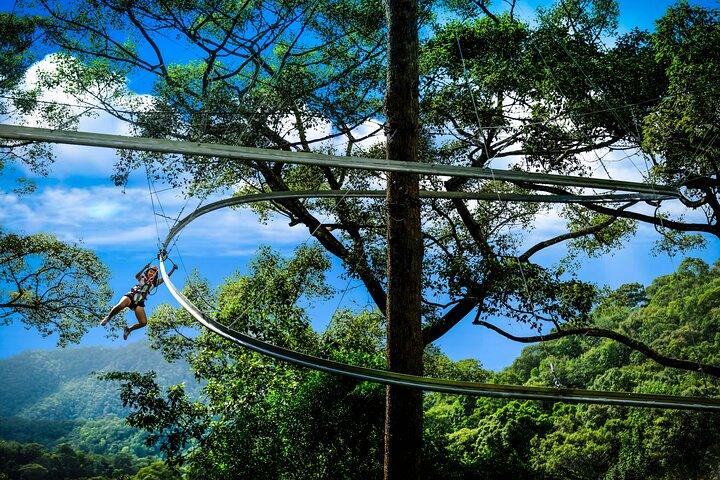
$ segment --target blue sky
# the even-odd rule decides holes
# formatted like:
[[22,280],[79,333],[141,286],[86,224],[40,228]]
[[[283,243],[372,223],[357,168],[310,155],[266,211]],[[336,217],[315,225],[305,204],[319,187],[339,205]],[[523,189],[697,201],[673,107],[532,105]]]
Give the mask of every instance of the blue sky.
[[[168,229],[161,218],[156,228],[145,176],[137,172],[131,176],[128,186],[124,191],[113,185],[110,177],[116,157],[114,151],[87,147],[57,146],[58,159],[48,178],[36,178],[39,188],[33,195],[18,197],[11,192],[13,177],[23,172],[8,168],[0,179],[0,225],[9,230],[26,233],[49,231],[66,241],[79,241],[96,252],[112,270],[111,285],[117,299],[132,286],[134,272],[156,254],[157,235],[163,237]],[[214,213],[188,227],[178,244],[186,270],[196,268],[215,285],[234,272],[243,270],[259,244],[266,243],[286,252],[309,240],[308,231],[300,227],[289,228],[281,219],[262,226],[249,211],[226,211]],[[672,272],[682,259],[651,255],[650,250],[657,235],[651,228],[641,226],[636,236],[626,247],[610,256],[581,260],[580,277],[613,287],[629,282],[649,283],[655,277]],[[488,368],[498,369],[509,364],[524,346],[506,340],[491,332],[471,325],[468,318],[438,343],[454,359],[476,357]],[[356,283],[340,279],[341,268],[336,264],[328,278],[339,292],[335,298],[312,307],[314,325],[321,330],[336,307],[360,308],[370,303],[363,289]],[[55,347],[54,338],[42,338],[34,331],[28,331],[17,324],[0,329],[0,358],[29,349]],[[621,31],[637,26],[648,29],[671,2],[621,1]],[[126,126],[108,116],[101,115],[95,118],[81,120],[79,130],[125,134]],[[160,193],[160,200],[166,213],[174,218],[183,207],[184,199],[171,190]],[[526,240],[562,231],[562,225],[558,218],[548,214]],[[84,339],[82,345],[122,343],[105,337],[105,329],[94,328]],[[714,262],[720,249],[720,242],[709,238],[708,248],[690,254]],[[629,165],[617,165],[613,174],[616,179],[640,180]],[[566,252],[561,245],[543,253],[542,264],[556,262]],[[174,303],[163,288],[148,303],[149,310],[162,302]],[[518,2],[517,12],[525,18],[541,1]],[[147,94],[145,78],[134,78],[128,85],[138,94]],[[522,332],[518,327],[499,320],[498,324],[512,331]],[[131,336],[131,342],[144,339],[142,330]],[[186,271],[182,269],[173,280],[181,284]],[[41,66],[42,62],[31,69],[29,80]],[[694,2],[707,6],[717,6],[717,2]],[[64,100],[61,94],[50,96],[55,101]],[[7,9],[12,7],[12,1],[0,3]],[[186,212],[194,206],[191,200]]]

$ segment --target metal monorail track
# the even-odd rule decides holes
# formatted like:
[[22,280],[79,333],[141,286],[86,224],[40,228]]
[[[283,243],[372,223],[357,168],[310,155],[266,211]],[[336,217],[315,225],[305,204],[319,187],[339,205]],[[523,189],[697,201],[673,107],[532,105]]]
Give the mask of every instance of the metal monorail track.
[[[273,358],[321,371],[355,378],[361,380],[447,393],[505,398],[540,400],[556,402],[585,403],[642,407],[713,411],[720,411],[720,399],[663,395],[525,386],[464,382],[411,375],[345,364],[272,345],[234,330],[206,316],[174,286],[168,275],[164,262],[161,257],[160,268],[164,281],[173,297],[199,322],[213,332],[237,344]],[[318,192],[276,192],[229,198],[212,203],[187,215],[172,228],[163,243],[163,249],[167,249],[173,240],[185,227],[198,218],[216,210],[232,206],[256,202],[291,198],[330,197],[340,198],[349,196],[348,192],[338,191]],[[368,192],[357,192],[357,196]]]
[[456,166],[426,163],[413,163],[396,160],[388,160],[360,157],[348,157],[324,155],[312,153],[260,149],[221,144],[203,143],[141,137],[131,137],[98,133],[47,129],[0,124],[0,138],[25,141],[45,142],[166,153],[227,158],[245,161],[264,161],[346,168],[375,171],[402,172],[430,175],[450,176],[514,182],[525,182],[548,185],[569,186],[650,194],[676,198],[680,195],[676,188],[666,186],[635,182],[496,169]]

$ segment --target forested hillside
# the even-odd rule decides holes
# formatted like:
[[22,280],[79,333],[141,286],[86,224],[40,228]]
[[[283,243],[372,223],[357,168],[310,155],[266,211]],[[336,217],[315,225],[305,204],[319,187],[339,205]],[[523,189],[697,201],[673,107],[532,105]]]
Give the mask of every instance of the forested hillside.
[[0,438],[22,442],[39,442],[51,448],[64,441],[89,452],[104,453],[125,451],[142,457],[157,452],[142,445],[143,434],[124,425],[123,418],[127,413],[119,399],[117,385],[97,379],[97,373],[115,370],[148,372],[157,371],[159,382],[165,385],[184,383],[191,395],[199,389],[186,362],[168,363],[159,352],[153,350],[145,343],[132,343],[118,348],[90,347],[26,352],[0,361]]

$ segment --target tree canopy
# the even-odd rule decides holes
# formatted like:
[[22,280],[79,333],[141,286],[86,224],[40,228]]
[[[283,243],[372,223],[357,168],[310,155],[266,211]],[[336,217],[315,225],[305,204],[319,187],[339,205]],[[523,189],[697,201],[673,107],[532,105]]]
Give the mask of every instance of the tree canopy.
[[0,324],[7,325],[14,321],[19,321],[27,327],[35,329],[43,336],[58,334],[58,345],[63,346],[78,342],[84,333],[102,317],[111,293],[107,284],[109,272],[95,254],[79,246],[65,243],[48,234],[19,235],[0,230]]
[[98,480],[121,478],[136,480],[174,480],[180,477],[160,461],[144,460],[139,462],[124,452],[108,455],[90,454],[73,448],[67,444],[61,444],[52,451],[44,449],[41,445],[35,443],[23,444],[12,442],[0,441],[0,479],[41,480],[51,479],[68,480],[75,480],[91,478]]
[[[8,325],[15,320],[45,336],[57,333],[59,346],[78,342],[84,333],[100,318],[110,299],[110,291],[107,283],[109,272],[96,255],[80,245],[61,241],[53,235],[44,233],[32,234],[8,230],[0,224],[0,325]],[[24,16],[3,12],[0,16],[0,103],[0,115],[20,115],[32,113],[38,105],[36,100],[41,86],[34,86],[29,91],[22,88],[21,83],[34,54],[31,48],[42,19],[37,16]],[[25,153],[21,142],[0,143],[0,173],[6,168],[8,162],[19,161],[24,169],[36,174],[48,175],[48,149],[41,146],[26,146]],[[31,194],[35,184],[21,174],[14,192],[19,195]],[[44,118],[59,118],[55,106],[47,105],[41,110]]]
[[[43,41],[57,49],[56,69],[41,80],[44,88],[62,87],[68,94],[93,99],[95,106],[129,123],[138,135],[298,151],[341,152],[346,155],[403,156],[395,147],[407,130],[419,140],[407,143],[407,160],[479,167],[506,167],[525,171],[613,177],[615,164],[632,165],[644,182],[681,188],[682,198],[668,202],[589,204],[556,208],[546,204],[430,199],[405,210],[394,199],[353,199],[279,200],[254,206],[263,219],[283,215],[292,227],[303,225],[324,251],[341,261],[350,277],[360,280],[380,312],[388,313],[388,293],[405,272],[388,272],[397,225],[422,219],[422,257],[422,298],[406,308],[422,314],[421,344],[430,345],[474,312],[474,323],[510,337],[492,322],[500,316],[538,329],[540,340],[589,335],[614,340],[662,364],[718,377],[719,367],[687,356],[688,350],[671,349],[614,324],[607,328],[593,311],[604,301],[599,287],[576,276],[571,259],[579,253],[593,255],[611,252],[630,239],[641,225],[657,229],[657,252],[673,253],[701,245],[708,236],[720,237],[717,162],[712,154],[716,125],[715,88],[718,12],[681,2],[667,12],[654,32],[617,33],[618,7],[613,0],[562,0],[538,12],[536,24],[520,21],[513,2],[490,7],[486,2],[419,2],[420,55],[406,60],[419,67],[417,114],[398,122],[399,106],[383,112],[383,92],[393,90],[394,70],[385,75],[389,55],[384,46],[394,17],[385,17],[382,2],[343,0],[260,0],[255,2],[107,0],[70,3],[52,0],[34,0],[29,6],[43,12]],[[133,170],[146,167],[149,173],[194,196],[230,191],[234,194],[289,190],[392,188],[398,183],[383,172],[361,173],[347,169],[122,151],[114,177],[121,186]],[[175,389],[149,412],[131,389],[124,392],[126,401],[142,409],[134,421],[167,433],[169,453],[211,440],[219,429],[207,429],[218,412],[186,401],[181,389]],[[262,325],[236,308],[226,320],[261,336],[291,330],[293,335],[275,340],[316,351],[323,346],[289,302],[276,313],[263,303]],[[447,191],[580,193],[580,189],[516,182],[431,177],[420,180],[424,189]],[[171,334],[172,343],[159,342],[178,356],[197,349],[202,342]],[[126,79],[134,74],[152,81],[150,99],[130,94]],[[568,259],[552,266],[542,262],[540,254],[558,245],[567,247]],[[565,231],[548,234],[535,227],[551,213],[564,221]],[[116,377],[134,381],[152,398],[160,398],[152,377]],[[173,428],[174,408],[192,426],[189,437]],[[290,303],[302,290],[286,292],[284,283],[267,285],[263,279],[257,286],[278,288]],[[188,324],[177,312],[159,325]],[[233,369],[225,357],[202,363],[219,367]],[[420,358],[414,355],[406,369],[420,370]],[[388,347],[388,360],[404,350],[398,345]],[[417,183],[404,190],[412,198]],[[234,302],[219,297],[218,306]]]

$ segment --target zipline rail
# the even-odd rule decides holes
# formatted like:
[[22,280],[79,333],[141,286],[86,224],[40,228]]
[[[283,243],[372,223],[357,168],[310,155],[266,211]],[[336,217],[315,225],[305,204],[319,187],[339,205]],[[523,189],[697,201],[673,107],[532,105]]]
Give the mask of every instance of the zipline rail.
[[313,153],[260,149],[220,144],[201,143],[142,137],[131,137],[97,133],[48,129],[0,124],[0,138],[27,141],[46,142],[176,154],[229,158],[248,162],[255,161],[263,161],[376,171],[413,173],[420,174],[483,179],[488,180],[613,190],[658,195],[671,198],[677,198],[681,195],[676,188],[666,186],[626,181],[484,168],[455,166],[427,163],[413,163],[396,160],[388,160],[360,157],[350,157],[323,155]]
[[[720,399],[649,394],[584,390],[576,389],[491,384],[456,381],[411,375],[345,364],[280,347],[258,340],[219,323],[205,315],[175,287],[167,273],[164,256],[160,255],[160,269],[165,284],[175,299],[199,322],[211,331],[234,343],[279,360],[325,372],[355,378],[359,380],[388,384],[439,392],[490,397],[600,404],[656,408],[713,411],[720,412]],[[203,215],[222,208],[256,202],[276,200],[286,198],[347,197],[349,192],[329,191],[316,194],[305,192],[277,192],[230,198],[209,204],[183,218],[169,233],[163,243],[163,249],[190,223]]]

